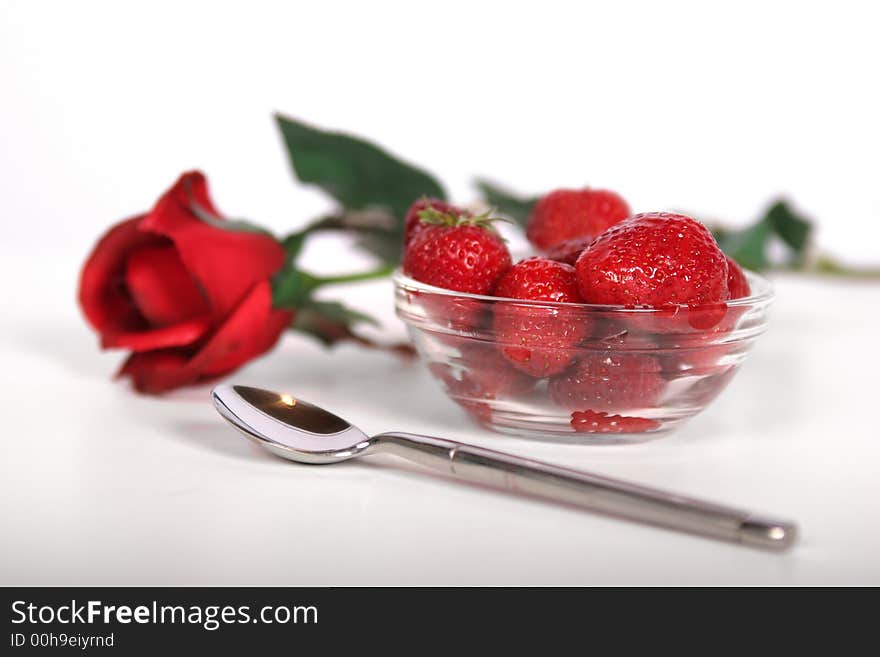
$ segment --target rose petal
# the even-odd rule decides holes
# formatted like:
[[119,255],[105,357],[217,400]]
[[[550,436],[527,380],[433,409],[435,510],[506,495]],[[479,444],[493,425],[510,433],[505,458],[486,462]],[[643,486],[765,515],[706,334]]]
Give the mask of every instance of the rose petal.
[[284,250],[276,240],[264,234],[219,229],[200,220],[193,212],[190,204],[194,201],[213,214],[218,214],[210,200],[204,175],[199,172],[190,172],[182,175],[175,185],[159,200],[151,212],[146,215],[140,228],[166,236],[173,241],[185,266],[196,278],[209,298],[215,317],[226,317],[258,282],[266,280],[282,266],[285,256]]
[[268,281],[262,281],[254,287],[228,319],[193,356],[192,349],[161,349],[133,354],[126,362],[118,375],[132,377],[136,389],[144,393],[156,394],[226,374],[268,350],[276,343],[283,330],[290,324],[293,314],[287,311],[274,310],[271,306],[271,289]]
[[126,289],[124,276],[126,258],[135,248],[166,242],[165,238],[139,230],[138,225],[142,218],[138,216],[119,223],[102,236],[93,249],[82,270],[79,283],[79,302],[88,321],[99,332],[109,326],[133,328],[146,325],[140,314],[132,303]]
[[170,244],[162,246],[156,245],[138,248],[129,255],[126,267],[126,280],[128,291],[141,314],[154,326],[162,327],[179,323],[192,318],[206,315],[211,311],[208,303],[195,281],[183,264],[175,248]]
[[190,365],[203,376],[216,376],[228,373],[271,348],[284,330],[291,322],[293,314],[287,311],[274,310],[271,306],[271,289],[268,281],[262,281],[255,285],[248,295],[193,359]]
[[190,345],[200,339],[212,328],[213,319],[208,315],[165,327],[140,331],[107,330],[101,334],[101,348],[129,348],[136,352],[142,352],[173,347],[180,347]]
[[189,361],[186,350],[174,349],[166,349],[133,354],[127,359],[117,375],[119,377],[130,376],[134,386],[140,393],[156,394],[196,382],[198,376],[189,366]]

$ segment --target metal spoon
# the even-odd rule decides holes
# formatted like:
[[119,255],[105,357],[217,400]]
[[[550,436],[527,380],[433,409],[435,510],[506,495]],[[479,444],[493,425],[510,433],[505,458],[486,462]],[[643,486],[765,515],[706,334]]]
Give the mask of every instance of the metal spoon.
[[398,432],[384,433],[370,437],[343,419],[323,409],[286,394],[240,385],[220,385],[212,390],[212,399],[219,413],[246,436],[278,456],[297,462],[312,464],[330,464],[369,454],[390,453],[468,481],[535,496],[656,525],[738,543],[776,550],[786,549],[795,542],[796,526],[792,523],[579,471],[453,441]]

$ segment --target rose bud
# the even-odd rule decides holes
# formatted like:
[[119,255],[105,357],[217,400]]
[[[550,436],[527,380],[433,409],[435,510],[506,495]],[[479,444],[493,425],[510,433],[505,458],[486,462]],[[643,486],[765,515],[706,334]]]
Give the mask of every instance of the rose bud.
[[79,287],[79,301],[88,322],[100,335],[102,348],[125,348],[132,351],[118,375],[130,376],[137,391],[157,393],[225,375],[270,349],[293,318],[292,312],[273,308],[270,278],[284,264],[285,252],[281,245],[268,234],[227,229],[209,197],[206,179],[201,172],[188,172],[161,197],[150,212],[115,224],[98,242],[82,269]]

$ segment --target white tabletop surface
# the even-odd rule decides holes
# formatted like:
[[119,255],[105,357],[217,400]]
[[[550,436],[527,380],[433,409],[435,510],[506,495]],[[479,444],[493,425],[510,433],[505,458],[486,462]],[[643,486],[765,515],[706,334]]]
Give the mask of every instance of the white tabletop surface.
[[[289,336],[273,353],[241,370],[231,380],[293,391],[330,408],[371,432],[397,429],[449,437],[795,519],[802,526],[802,541],[788,554],[773,554],[639,525],[458,484],[383,456],[331,467],[298,466],[270,456],[235,433],[214,412],[205,386],[158,398],[139,396],[111,376],[122,354],[99,352],[74,303],[75,279],[81,255],[3,246],[0,255],[5,307],[0,322],[4,419],[0,455],[0,584],[179,585],[214,584],[301,585],[880,584],[880,412],[875,405],[878,388],[877,324],[880,319],[880,285],[779,278],[770,329],[730,387],[706,412],[678,430],[646,444],[623,446],[560,445],[499,436],[473,426],[420,366],[351,346],[327,351],[304,338]],[[388,281],[346,290],[355,304],[381,309],[389,335],[403,333],[391,310],[391,287]]]

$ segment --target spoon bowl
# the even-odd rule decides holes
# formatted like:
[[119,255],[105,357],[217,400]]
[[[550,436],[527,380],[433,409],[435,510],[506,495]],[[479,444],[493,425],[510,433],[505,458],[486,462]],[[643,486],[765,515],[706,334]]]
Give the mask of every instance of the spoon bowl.
[[290,395],[242,385],[220,385],[213,389],[211,394],[214,405],[221,416],[247,437],[276,455],[296,462],[310,464],[328,464],[347,460],[359,455],[371,447],[374,441],[350,423],[328,411]]

